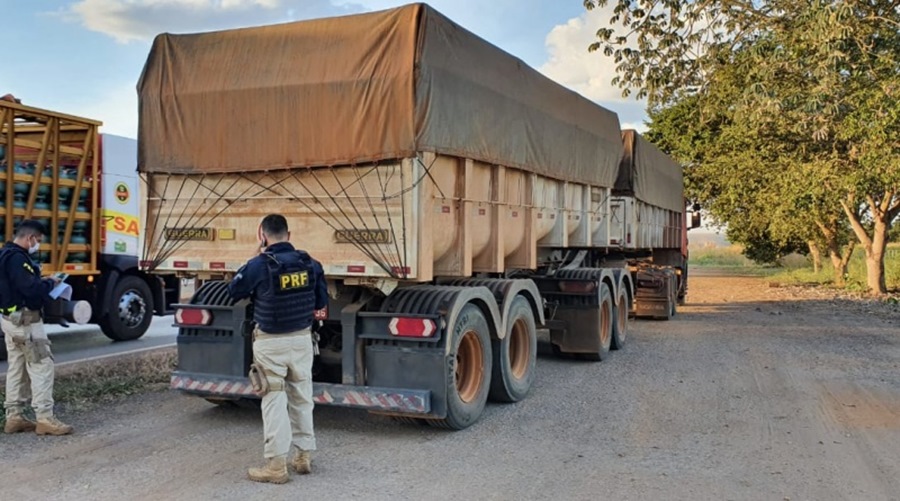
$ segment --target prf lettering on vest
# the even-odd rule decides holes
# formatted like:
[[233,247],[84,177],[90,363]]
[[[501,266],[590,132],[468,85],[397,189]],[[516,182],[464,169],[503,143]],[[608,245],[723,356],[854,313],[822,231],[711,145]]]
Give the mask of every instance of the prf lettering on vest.
[[280,290],[284,291],[302,288],[307,286],[308,282],[308,272],[304,271],[300,272],[287,273],[279,275]]

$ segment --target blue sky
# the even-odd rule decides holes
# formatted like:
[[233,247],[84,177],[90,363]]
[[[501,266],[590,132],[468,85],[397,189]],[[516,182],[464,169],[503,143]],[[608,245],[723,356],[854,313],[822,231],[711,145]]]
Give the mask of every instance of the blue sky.
[[[396,7],[409,2],[386,0],[0,0],[4,28],[0,32],[0,46],[5,47],[3,68],[0,72],[0,95],[10,92],[31,105],[104,121],[103,131],[135,138],[137,127],[136,85],[153,37],[160,32],[187,33],[277,23]],[[617,112],[624,127],[640,126],[645,118],[643,103],[621,98],[619,90],[609,86],[615,66],[603,55],[586,53],[595,31],[609,19],[606,10],[585,11],[580,0],[431,0],[430,5],[473,32],[518,57],[550,77]]]

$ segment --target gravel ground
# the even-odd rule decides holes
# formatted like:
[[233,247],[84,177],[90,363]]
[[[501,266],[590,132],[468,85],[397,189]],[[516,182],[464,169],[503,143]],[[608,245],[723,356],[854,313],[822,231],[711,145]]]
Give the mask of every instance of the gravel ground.
[[535,385],[527,400],[513,405],[489,405],[480,422],[465,431],[453,432],[396,423],[363,412],[321,407],[315,411],[320,452],[314,455],[314,473],[278,487],[246,481],[246,467],[260,464],[262,441],[258,411],[214,407],[202,400],[167,392],[137,396],[108,408],[65,417],[78,427],[73,437],[0,436],[0,491],[5,499],[285,499],[329,497],[335,499],[674,499],[759,500],[900,499],[900,321],[891,313],[867,315],[859,302],[823,298],[789,288],[773,288],[758,278],[696,277],[692,282],[688,303],[671,322],[633,321],[627,347],[602,363],[559,360],[542,353]]

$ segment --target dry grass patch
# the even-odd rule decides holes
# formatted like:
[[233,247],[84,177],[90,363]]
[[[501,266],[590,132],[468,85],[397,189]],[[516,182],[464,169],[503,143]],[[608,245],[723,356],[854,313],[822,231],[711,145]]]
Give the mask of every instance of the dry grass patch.
[[[81,412],[102,404],[107,404],[131,395],[153,391],[158,391],[167,388],[171,373],[176,366],[177,356],[175,349],[168,349],[151,353],[57,368],[54,389],[54,397],[57,408],[69,412]],[[5,413],[0,413],[0,426],[5,422]],[[5,401],[5,386],[0,392],[0,397]]]

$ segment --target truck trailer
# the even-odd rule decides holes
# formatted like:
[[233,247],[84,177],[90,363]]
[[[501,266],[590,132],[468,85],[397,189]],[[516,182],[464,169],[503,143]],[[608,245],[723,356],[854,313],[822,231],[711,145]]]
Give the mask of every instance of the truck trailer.
[[[330,304],[317,329],[319,353],[314,362],[314,397],[316,404],[344,406],[458,430],[477,421],[488,399],[511,403],[526,398],[534,379],[539,329],[560,355],[600,361],[624,345],[636,286],[621,242],[613,242],[612,196],[625,148],[616,114],[561,86],[422,3],[385,11],[261,27],[187,35],[162,34],[155,39],[139,83],[139,170],[145,187],[143,272],[181,278],[183,303],[175,305],[179,362],[170,387],[220,404],[256,398],[246,376],[252,357],[252,303],[229,298],[227,282],[257,250],[257,226],[264,215],[276,212],[287,216],[293,243],[324,264]],[[653,233],[677,230],[656,224]]]
[[625,148],[610,202],[612,226],[610,241],[619,248],[614,252],[626,260],[635,285],[635,293],[631,314],[639,318],[669,319],[676,314],[677,304],[683,304],[687,292],[688,258],[687,231],[700,225],[699,207],[692,205],[688,211],[683,191],[683,167],[634,130],[625,130],[621,133]]
[[[25,105],[14,101],[0,100],[0,230],[9,242],[17,224],[24,219],[36,219],[44,225],[48,232],[37,256],[45,276],[60,271],[69,275],[66,282],[72,286],[72,301],[56,301],[45,309],[45,321],[52,323],[73,321],[74,308],[84,301],[91,307],[84,319],[99,324],[104,334],[111,339],[121,341],[139,338],[147,331],[155,306],[162,305],[163,289],[162,276],[149,276],[138,269],[140,226],[138,180],[136,171],[137,145],[135,140],[98,132],[102,122]],[[6,360],[6,348],[0,331],[0,359]],[[174,276],[168,277],[170,284],[178,285]]]

